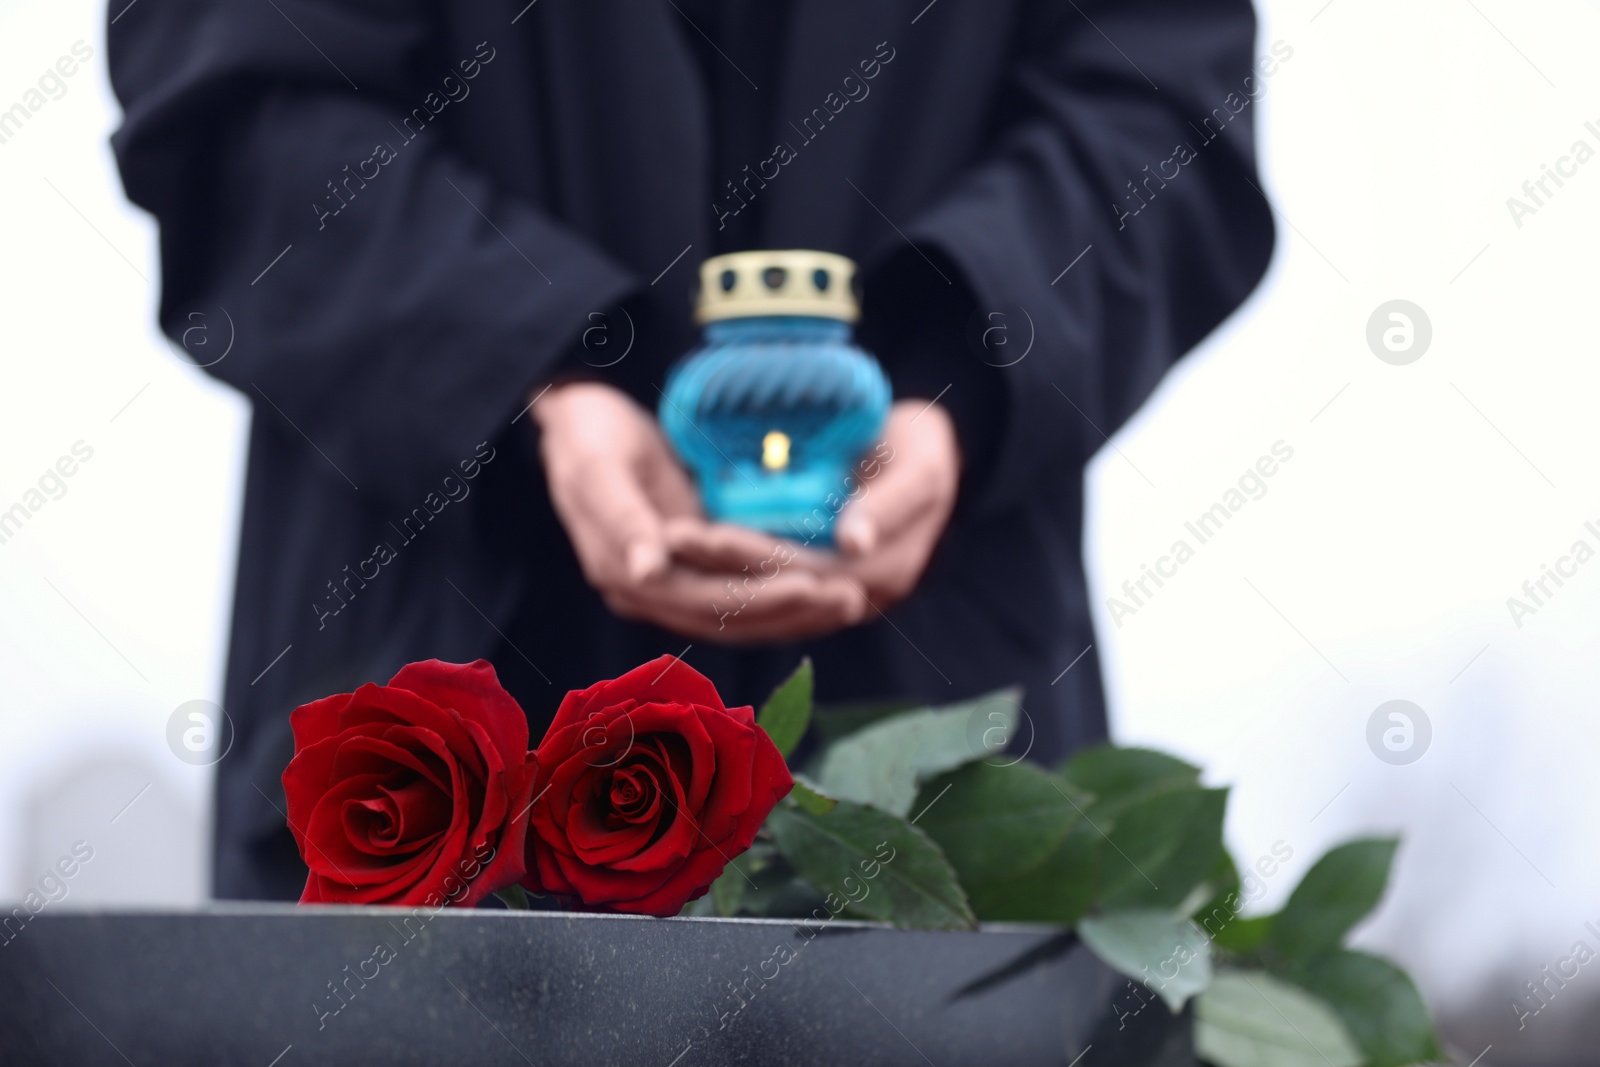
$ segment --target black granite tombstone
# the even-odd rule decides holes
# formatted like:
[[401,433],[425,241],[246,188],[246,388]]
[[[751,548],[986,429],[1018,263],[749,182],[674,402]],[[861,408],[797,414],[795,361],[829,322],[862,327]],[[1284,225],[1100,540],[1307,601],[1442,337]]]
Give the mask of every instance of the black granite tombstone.
[[1039,926],[990,926],[977,933],[906,931],[844,920],[815,925],[777,920],[658,919],[542,912],[217,905],[194,912],[43,911],[22,926],[11,923],[0,946],[0,1062],[11,1067],[47,1063],[283,1067],[316,1064],[626,1065],[630,1067],[698,1067],[702,1065],[1067,1065],[1078,1067],[1176,1067],[1193,1064],[1190,1020],[1131,990],[1067,931]]

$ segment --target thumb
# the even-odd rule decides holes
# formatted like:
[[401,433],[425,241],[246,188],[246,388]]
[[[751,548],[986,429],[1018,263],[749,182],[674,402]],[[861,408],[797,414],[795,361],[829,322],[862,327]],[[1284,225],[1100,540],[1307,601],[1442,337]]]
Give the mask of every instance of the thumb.
[[577,495],[577,503],[592,523],[593,531],[609,541],[628,581],[637,583],[655,577],[665,570],[668,558],[662,521],[646,492],[624,464],[598,464],[588,472]]
[[646,581],[658,575],[664,570],[667,560],[666,552],[659,538],[644,537],[633,541],[626,547],[626,573],[629,580],[636,583]]
[[878,541],[878,526],[865,506],[857,501],[847,506],[836,523],[835,532],[835,542],[844,554],[859,557],[869,554],[876,546]]
[[930,471],[917,469],[910,457],[903,454],[900,459],[883,464],[878,477],[866,483],[862,495],[843,509],[835,527],[835,541],[844,554],[857,557],[865,556],[892,540],[937,504],[936,480]]
[[835,528],[835,540],[843,554],[860,558],[897,539],[904,531],[930,513],[952,505],[961,461],[950,416],[935,404],[918,401],[900,401],[891,409],[882,441],[889,449],[888,456],[877,461],[877,473],[862,482],[863,493],[843,509]]

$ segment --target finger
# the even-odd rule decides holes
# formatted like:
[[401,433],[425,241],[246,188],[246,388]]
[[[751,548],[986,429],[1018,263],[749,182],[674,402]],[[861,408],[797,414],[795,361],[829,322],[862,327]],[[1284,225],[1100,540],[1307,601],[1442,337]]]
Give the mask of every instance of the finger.
[[661,573],[668,562],[660,516],[636,477],[626,465],[610,462],[593,462],[575,470],[566,491],[574,510],[574,540],[582,555],[585,549],[598,558],[591,578],[598,583],[643,582]]
[[738,582],[725,575],[707,575],[676,566],[655,582],[616,590],[610,599],[615,610],[630,617],[642,618],[684,633],[716,639],[784,640],[835,630],[859,622],[870,609],[857,586],[840,577],[822,579],[807,573],[783,574],[767,580],[744,578]]
[[726,620],[726,626],[714,634],[708,634],[707,639],[718,643],[735,646],[765,643],[789,643],[825,637],[859,624],[860,618],[854,614],[842,617],[835,612],[797,613],[774,620],[747,619],[743,616],[734,616]]
[[894,539],[877,544],[871,552],[861,556],[848,558],[841,573],[859,584],[864,594],[877,609],[884,610],[908,596],[915,588],[924,573],[944,527],[944,519],[936,510],[930,510],[906,527]]
[[817,572],[836,570],[839,562],[835,554],[808,548],[801,544],[775,535],[725,523],[708,523],[701,520],[678,518],[669,520],[663,525],[667,547],[674,557],[692,568],[737,575],[744,571],[769,577],[777,569],[795,566]]
[[664,437],[658,432],[653,435],[657,446],[648,453],[644,475],[647,493],[663,518],[677,517],[698,518],[704,515],[699,494],[687,472],[671,451]]
[[903,451],[897,459],[884,464],[878,477],[866,485],[863,493],[842,510],[835,528],[835,541],[846,555],[857,557],[869,555],[881,544],[897,539],[912,524],[933,512],[941,502],[941,493],[936,474]]
[[941,527],[953,508],[960,471],[960,454],[953,423],[947,412],[936,404],[901,400],[891,409],[882,441],[872,454],[873,476],[864,483],[861,495],[847,505],[839,519],[835,539],[846,556],[866,556],[879,545],[897,539],[903,531],[931,514],[938,517]]
[[716,614],[700,611],[618,604],[613,608],[627,617],[640,619],[695,640],[704,640],[729,645],[746,645],[760,643],[795,642],[828,635],[857,624],[860,620],[856,614],[822,607],[791,611],[781,616],[765,617],[746,612]]
[[850,627],[859,621],[854,614],[828,609],[797,610],[780,617],[759,617],[745,613],[712,614],[707,612],[617,603],[611,606],[619,615],[644,621],[692,639],[734,645],[800,641],[828,635]]
[[748,575],[709,574],[674,566],[661,581],[631,592],[640,598],[718,616],[737,615],[747,622],[777,619],[798,612],[818,612],[848,621],[860,615],[866,608],[858,588],[842,576],[823,577],[803,571],[779,573],[767,578]]
[[695,640],[708,640],[729,644],[801,640],[838,631],[852,624],[851,616],[835,609],[813,608],[792,611],[780,617],[762,617],[752,614],[686,609],[678,606],[636,603],[624,598],[610,605],[619,615],[648,622]]

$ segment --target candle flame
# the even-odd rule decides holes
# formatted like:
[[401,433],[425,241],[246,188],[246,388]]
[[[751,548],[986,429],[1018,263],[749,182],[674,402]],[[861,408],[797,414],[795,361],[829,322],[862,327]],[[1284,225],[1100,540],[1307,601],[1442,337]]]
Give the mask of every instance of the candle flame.
[[791,442],[789,436],[777,429],[766,434],[762,442],[762,466],[768,470],[776,471],[784,469],[788,465]]

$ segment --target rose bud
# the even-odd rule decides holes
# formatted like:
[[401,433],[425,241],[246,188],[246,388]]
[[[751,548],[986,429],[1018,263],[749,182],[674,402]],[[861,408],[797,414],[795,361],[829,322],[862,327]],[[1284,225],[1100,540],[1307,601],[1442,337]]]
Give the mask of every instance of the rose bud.
[[533,773],[525,712],[500,685],[491,665],[482,660],[463,665],[430,660],[404,666],[385,686],[371,684],[298,707],[290,716],[296,751],[283,776],[289,824],[310,873],[300,902],[471,907],[489,893],[517,883],[524,876],[524,847]]
[[611,680],[566,695],[537,753],[538,763],[528,841],[527,888],[591,908],[663,916],[677,915],[685,903],[704,895],[731,859],[748,849],[769,812],[794,784],[783,759],[748,707],[726,708],[711,682],[676,657],[664,656]]

